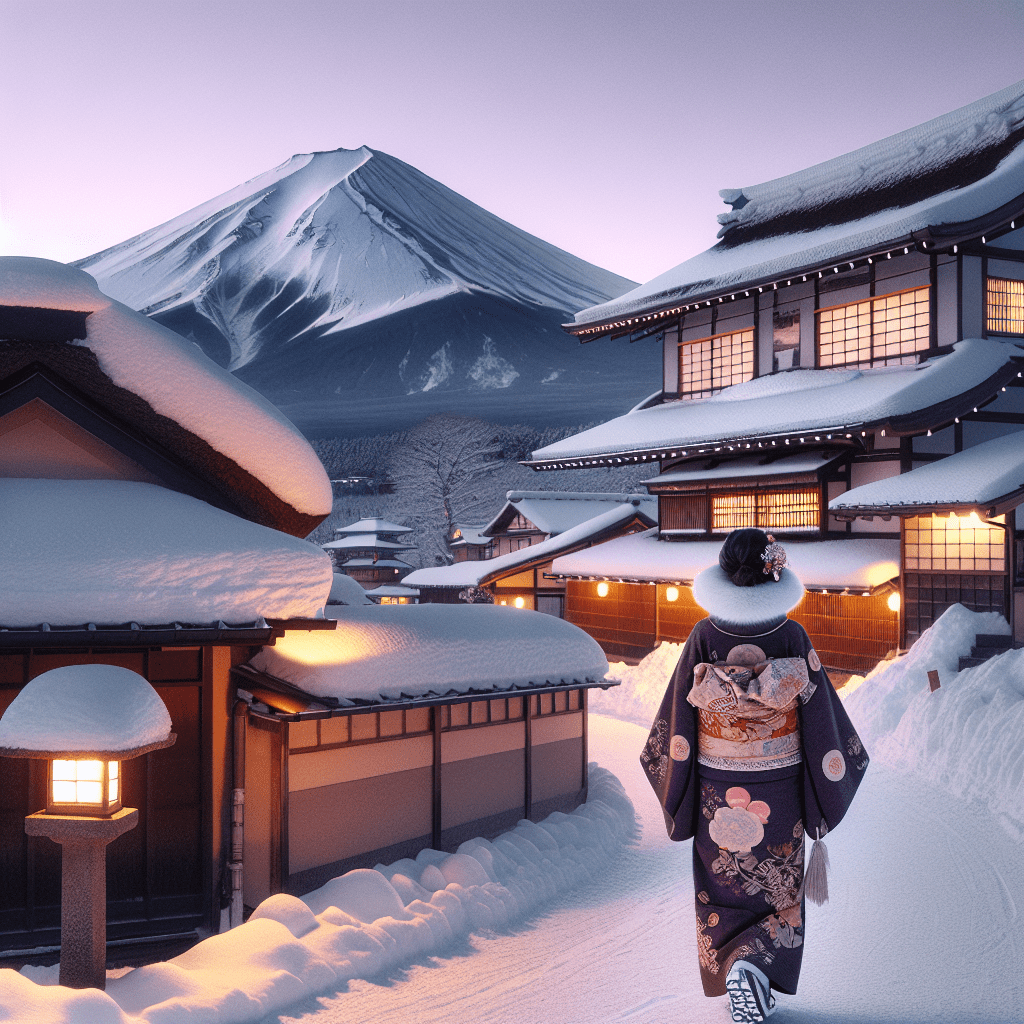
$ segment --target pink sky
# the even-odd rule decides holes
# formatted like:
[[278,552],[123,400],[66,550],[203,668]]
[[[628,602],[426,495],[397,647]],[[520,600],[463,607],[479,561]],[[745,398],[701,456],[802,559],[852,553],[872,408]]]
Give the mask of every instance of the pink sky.
[[1024,75],[1024,0],[674,0],[542,0],[421,0],[354,2],[319,0],[0,0],[0,36],[4,41],[4,81],[0,91],[0,252],[72,261],[156,225],[302,152],[368,145],[404,160],[512,223],[601,266],[643,282],[713,243],[723,205],[716,192],[778,177],[901,130],[1007,86]]

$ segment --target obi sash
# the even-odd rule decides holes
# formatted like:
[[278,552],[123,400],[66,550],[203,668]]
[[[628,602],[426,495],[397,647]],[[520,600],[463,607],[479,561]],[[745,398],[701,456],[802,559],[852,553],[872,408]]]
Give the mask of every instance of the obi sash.
[[809,701],[816,687],[809,679],[806,659],[797,657],[769,659],[756,665],[698,663],[694,669],[693,685],[686,699],[698,710],[698,762],[708,767],[739,771],[765,771],[797,764],[803,759],[797,703]]

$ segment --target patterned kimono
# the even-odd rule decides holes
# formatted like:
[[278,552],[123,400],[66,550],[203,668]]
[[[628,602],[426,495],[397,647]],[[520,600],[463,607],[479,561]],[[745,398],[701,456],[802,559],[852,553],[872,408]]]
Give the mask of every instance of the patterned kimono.
[[670,838],[679,841],[694,837],[693,857],[699,963],[705,995],[724,995],[726,975],[738,958],[758,965],[778,992],[796,993],[805,931],[801,887],[804,865],[804,833],[822,838],[843,819],[867,766],[868,757],[802,626],[786,618],[756,626],[717,626],[710,618],[698,622],[686,643],[640,760],[662,805]]

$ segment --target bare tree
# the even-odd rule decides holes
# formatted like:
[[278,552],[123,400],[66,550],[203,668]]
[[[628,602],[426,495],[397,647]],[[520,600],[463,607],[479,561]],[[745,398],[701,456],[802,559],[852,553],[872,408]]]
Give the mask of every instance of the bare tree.
[[448,415],[435,415],[425,420],[409,432],[392,452],[390,475],[395,487],[394,511],[415,530],[415,537],[424,565],[448,564],[453,560],[449,540],[454,522],[477,521],[492,514],[490,489],[484,485],[502,464],[496,427],[477,419]]

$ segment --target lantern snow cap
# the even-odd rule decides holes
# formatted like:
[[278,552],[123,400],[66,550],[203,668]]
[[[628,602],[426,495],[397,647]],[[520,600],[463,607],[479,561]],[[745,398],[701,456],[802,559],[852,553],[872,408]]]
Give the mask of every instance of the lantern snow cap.
[[0,719],[0,755],[48,759],[47,814],[84,814],[109,816],[121,808],[121,783],[119,762],[171,745],[175,739],[168,710],[152,686],[141,676],[123,667],[99,664],[65,666],[41,674],[24,687]]

